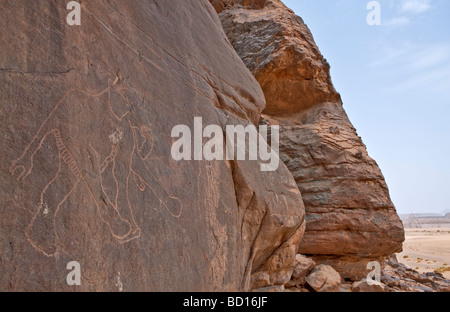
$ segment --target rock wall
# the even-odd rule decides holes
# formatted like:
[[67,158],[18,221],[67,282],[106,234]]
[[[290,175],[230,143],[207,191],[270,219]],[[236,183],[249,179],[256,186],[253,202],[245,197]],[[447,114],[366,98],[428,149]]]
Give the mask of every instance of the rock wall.
[[[303,202],[293,177],[283,163],[276,172],[261,172],[256,161],[174,161],[170,152],[173,141],[170,130],[177,125],[186,125],[193,129],[194,117],[203,117],[203,125],[257,125],[266,104],[262,90],[227,40],[217,15],[207,0],[159,1],[86,0],[82,2],[82,25],[74,27],[66,25],[66,0],[13,1],[0,0],[0,83],[0,133],[4,147],[0,151],[0,291],[234,291],[283,284],[290,279],[297,250],[305,228]],[[67,264],[73,261],[80,263],[82,275],[81,286],[67,286]]]
[[334,88],[330,76],[330,66],[318,49],[309,30],[301,18],[297,16],[279,0],[265,1],[219,1],[211,0],[217,11],[232,45],[259,82],[265,94],[267,105],[263,113],[262,123],[280,126],[281,158],[293,175],[302,194],[307,216],[306,232],[300,247],[300,253],[313,256],[315,262],[330,264],[340,272],[342,277],[357,280],[367,275],[366,263],[372,260],[379,260],[393,253],[401,251],[404,238],[403,226],[390,199],[388,188],[377,164],[367,153],[367,149],[346,115],[339,95]]

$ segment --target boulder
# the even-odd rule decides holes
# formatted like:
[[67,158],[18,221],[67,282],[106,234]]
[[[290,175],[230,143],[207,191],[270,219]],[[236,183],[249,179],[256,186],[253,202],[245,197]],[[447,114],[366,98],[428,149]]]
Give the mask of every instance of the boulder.
[[298,254],[297,256],[296,254],[296,264],[293,271],[292,278],[296,280],[301,280],[306,277],[307,274],[311,272],[311,270],[315,267],[315,263],[312,259],[302,255]]
[[321,264],[316,267],[306,278],[306,282],[317,292],[335,292],[339,291],[341,282],[341,277],[339,273],[330,266]]

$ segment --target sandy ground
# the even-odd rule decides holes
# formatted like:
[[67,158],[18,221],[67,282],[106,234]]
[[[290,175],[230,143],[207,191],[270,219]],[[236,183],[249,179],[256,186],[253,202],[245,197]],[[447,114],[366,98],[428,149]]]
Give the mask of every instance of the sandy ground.
[[[420,272],[431,272],[436,269],[446,267],[450,269],[450,228],[425,228],[421,229],[405,229],[406,235],[406,240],[404,244],[402,253],[397,254],[398,260],[409,267],[415,269]],[[443,273],[446,278],[450,280],[450,271],[444,272]]]

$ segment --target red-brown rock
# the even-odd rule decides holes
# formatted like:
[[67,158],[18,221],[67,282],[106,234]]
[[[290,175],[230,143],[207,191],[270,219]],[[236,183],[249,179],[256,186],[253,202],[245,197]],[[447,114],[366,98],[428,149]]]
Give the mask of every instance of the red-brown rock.
[[[304,226],[304,209],[300,193],[292,176],[283,163],[276,172],[262,173],[257,162],[235,161],[176,161],[171,157],[172,127],[182,124],[192,128],[194,117],[201,116],[205,125],[258,124],[265,102],[261,88],[229,43],[215,11],[207,0],[184,1],[82,0],[81,26],[66,25],[67,1],[0,1],[0,83],[0,131],[3,147],[0,152],[0,291],[223,291],[249,290],[252,273],[273,262],[279,249],[284,264],[294,262]],[[67,263],[77,261],[81,266],[81,286],[70,286],[66,283]],[[277,272],[268,271],[269,279],[273,280]]]
[[366,264],[372,260],[380,260],[385,256],[401,250],[404,239],[404,230],[391,199],[383,176],[376,162],[368,155],[366,147],[349,120],[343,108],[339,94],[334,89],[329,72],[330,66],[318,49],[309,30],[302,20],[278,0],[273,0],[257,6],[222,0],[226,5],[219,10],[222,23],[230,41],[246,65],[253,73],[263,89],[267,103],[262,123],[280,126],[281,158],[292,173],[302,194],[307,214],[306,233],[300,247],[300,253],[313,256],[315,262],[330,264],[340,272],[343,277],[358,280],[367,275]]

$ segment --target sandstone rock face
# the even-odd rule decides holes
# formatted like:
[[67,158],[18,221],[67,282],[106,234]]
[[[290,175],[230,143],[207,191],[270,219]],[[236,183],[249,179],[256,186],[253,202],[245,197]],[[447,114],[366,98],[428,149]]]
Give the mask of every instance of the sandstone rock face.
[[402,224],[389,197],[389,192],[381,172],[376,163],[368,155],[365,147],[348,120],[340,104],[322,104],[296,115],[293,121],[287,118],[279,118],[267,117],[270,123],[280,124],[281,157],[293,174],[302,193],[307,212],[307,231],[300,247],[300,253],[313,255],[316,262],[330,264],[341,272],[344,278],[360,279],[367,275],[366,265],[371,260],[381,261],[382,257],[401,250],[404,234]]
[[[250,290],[257,273],[264,273],[268,281],[263,287],[281,286],[291,272],[304,227],[304,207],[299,190],[289,171],[283,164],[274,172],[261,172],[257,161],[175,161],[171,156],[172,143],[171,130],[175,125],[186,125],[193,129],[194,117],[202,117],[204,125],[257,124],[265,107],[264,95],[260,87],[228,42],[216,13],[207,0],[157,1],[86,0],[82,2],[82,26],[71,27],[66,24],[67,1],[1,1],[0,51],[0,132],[4,146],[0,151],[0,291],[225,291]],[[69,286],[66,281],[68,262],[77,261],[81,266],[81,286]]]
[[210,0],[211,3],[214,7],[218,13],[219,13],[228,8],[237,7],[241,7],[251,9],[262,9],[266,4],[267,0]]
[[[297,253],[300,242],[305,230],[305,224],[303,223],[292,236],[271,255],[252,275],[252,278],[249,289],[257,289],[267,287],[271,285],[284,285],[290,281],[295,266],[296,258],[291,256]],[[266,237],[269,241],[277,237]],[[259,266],[254,264],[254,268]],[[268,244],[272,246],[272,243]]]
[[330,67],[316,46],[309,30],[300,17],[296,15],[279,1],[267,1],[262,9],[260,3],[251,7],[251,11],[238,5],[224,11],[220,14],[223,25],[232,44],[247,66],[255,76],[263,89],[267,103],[264,113],[279,115],[285,113],[294,113],[324,102],[340,102],[340,97],[332,85],[329,73]]
[[263,89],[267,103],[263,118],[263,123],[281,126],[280,151],[282,159],[292,173],[302,194],[307,214],[306,233],[300,247],[300,252],[312,256],[316,262],[329,264],[336,268],[344,278],[359,280],[367,275],[366,264],[371,260],[378,260],[402,249],[404,234],[403,226],[391,201],[385,180],[377,164],[368,154],[365,146],[344,111],[340,97],[332,85],[328,64],[319,51],[308,28],[299,17],[277,0],[264,2],[264,6],[221,1],[224,5],[219,10],[222,23],[230,41],[246,65],[253,73]]

